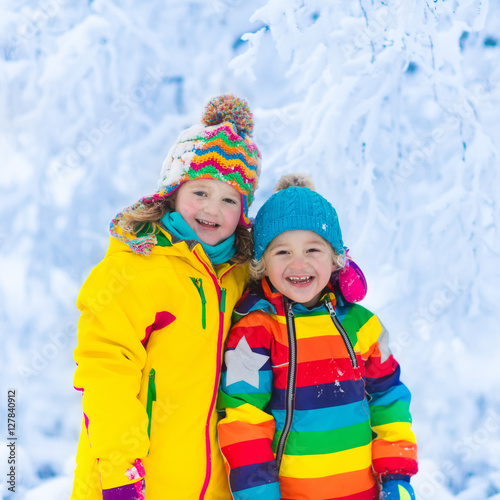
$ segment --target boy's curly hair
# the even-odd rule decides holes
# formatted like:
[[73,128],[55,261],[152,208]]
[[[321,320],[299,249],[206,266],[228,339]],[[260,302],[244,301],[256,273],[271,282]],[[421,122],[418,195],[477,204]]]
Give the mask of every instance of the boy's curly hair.
[[[140,232],[147,228],[149,234],[156,234],[159,230],[159,224],[162,218],[165,214],[174,210],[175,193],[174,195],[146,204],[142,204],[131,210],[125,210],[122,215],[120,226],[124,232],[132,234],[135,237]],[[237,250],[231,261],[239,265],[247,264],[251,259],[253,254],[253,239],[250,230],[242,225],[238,225],[235,231],[235,245]]]

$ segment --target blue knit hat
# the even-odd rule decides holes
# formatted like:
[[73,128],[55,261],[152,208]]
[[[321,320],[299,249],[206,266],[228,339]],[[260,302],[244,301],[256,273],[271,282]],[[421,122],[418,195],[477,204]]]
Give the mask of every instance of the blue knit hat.
[[277,236],[286,231],[299,230],[310,230],[321,236],[332,245],[336,252],[341,256],[345,253],[340,226],[335,208],[321,195],[307,187],[301,187],[292,186],[274,193],[264,204],[257,213],[253,227],[253,234],[255,246],[254,251],[255,260],[260,260],[270,242]]

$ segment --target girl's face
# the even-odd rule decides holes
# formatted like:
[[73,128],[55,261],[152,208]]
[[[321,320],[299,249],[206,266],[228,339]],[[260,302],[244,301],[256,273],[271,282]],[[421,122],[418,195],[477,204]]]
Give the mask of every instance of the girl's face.
[[183,183],[177,190],[175,198],[175,211],[179,213],[187,224],[193,229],[201,242],[213,246],[219,244],[233,234],[241,217],[241,195],[235,188],[224,182],[213,179],[200,178]]
[[329,281],[331,274],[336,268],[334,261],[333,251],[328,242],[314,232],[307,230],[294,230],[282,233],[273,239],[266,250],[263,257],[265,264],[265,274],[277,290],[290,299],[307,307],[313,307],[321,297],[323,290]]

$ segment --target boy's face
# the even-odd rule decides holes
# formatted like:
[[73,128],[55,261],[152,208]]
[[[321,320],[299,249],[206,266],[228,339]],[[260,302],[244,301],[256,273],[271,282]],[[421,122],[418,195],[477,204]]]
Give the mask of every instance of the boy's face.
[[233,234],[238,224],[241,214],[241,197],[239,192],[232,186],[224,182],[213,179],[200,178],[183,183],[177,190],[175,198],[175,211],[179,213],[187,224],[193,229],[201,242],[212,246],[220,243]]
[[296,230],[285,232],[274,238],[266,250],[263,257],[266,268],[264,274],[268,277],[275,288],[290,299],[307,307],[313,307],[321,297],[323,290],[329,281],[331,274],[336,268],[334,264],[332,247],[323,238],[312,231],[306,230]]

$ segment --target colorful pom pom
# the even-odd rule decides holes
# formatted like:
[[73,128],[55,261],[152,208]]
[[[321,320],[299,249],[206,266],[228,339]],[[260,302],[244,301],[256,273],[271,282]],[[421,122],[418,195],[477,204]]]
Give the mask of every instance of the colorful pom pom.
[[250,135],[253,130],[253,116],[246,101],[232,94],[228,94],[216,97],[211,100],[206,107],[201,121],[208,126],[221,124],[226,121],[233,123],[237,128],[239,132],[244,132]]

